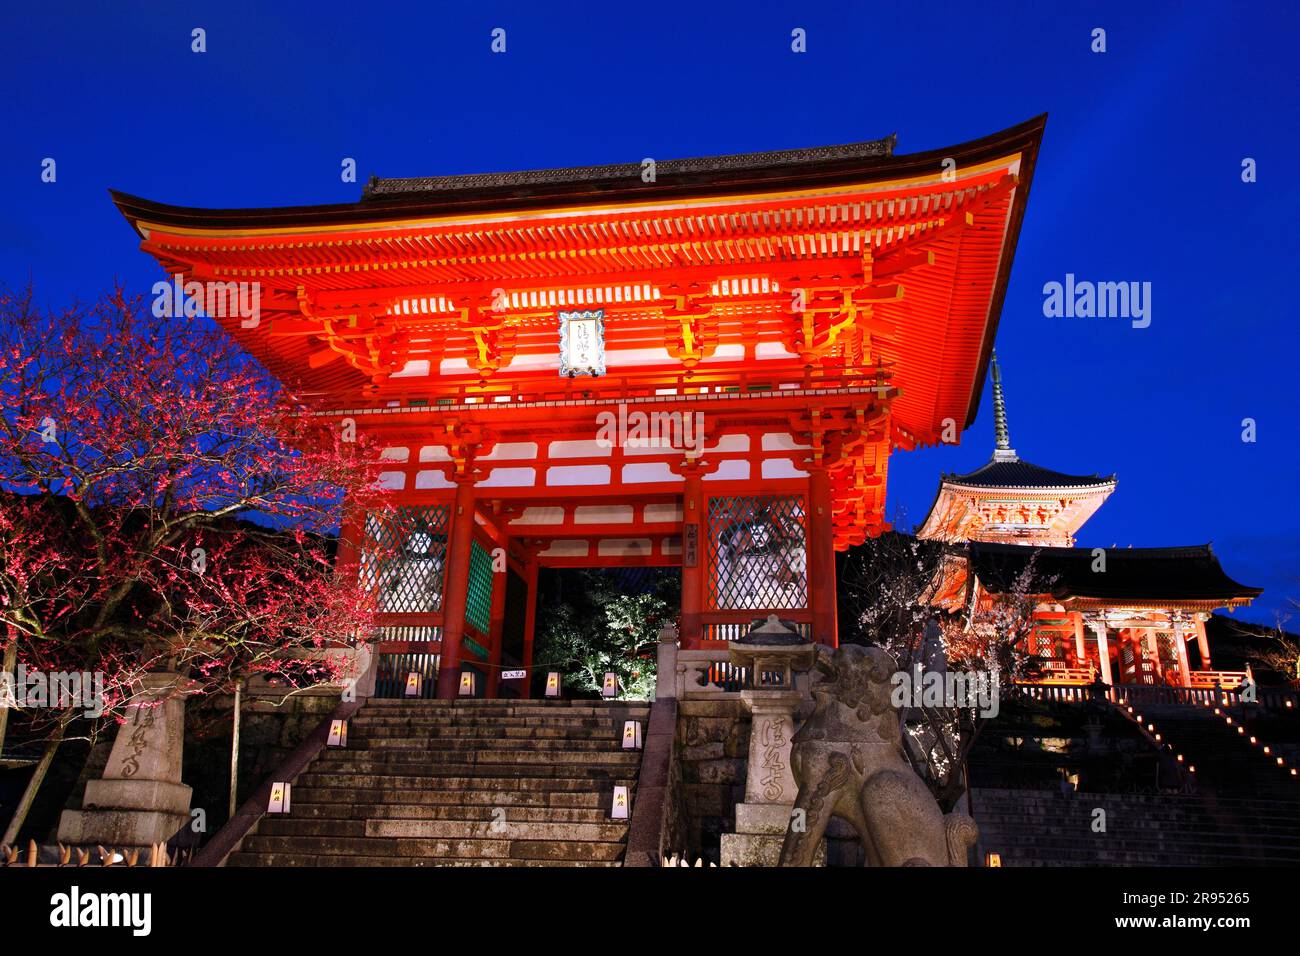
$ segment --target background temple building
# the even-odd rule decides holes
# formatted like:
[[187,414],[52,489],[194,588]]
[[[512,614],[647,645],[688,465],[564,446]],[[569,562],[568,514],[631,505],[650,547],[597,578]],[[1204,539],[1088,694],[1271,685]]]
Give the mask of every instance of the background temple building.
[[996,442],[992,460],[967,475],[944,475],[932,508],[917,532],[919,537],[955,543],[946,562],[935,602],[951,610],[989,606],[1016,593],[1040,596],[1030,651],[1046,667],[1046,682],[1089,684],[1099,676],[1106,684],[1162,684],[1186,687],[1237,687],[1247,671],[1214,671],[1205,623],[1216,609],[1244,606],[1263,591],[1236,583],[1225,573],[1210,546],[1094,549],[1073,547],[1078,530],[1116,488],[1115,477],[1065,475],[1021,460],[1011,447],[999,367],[993,358],[993,393]]

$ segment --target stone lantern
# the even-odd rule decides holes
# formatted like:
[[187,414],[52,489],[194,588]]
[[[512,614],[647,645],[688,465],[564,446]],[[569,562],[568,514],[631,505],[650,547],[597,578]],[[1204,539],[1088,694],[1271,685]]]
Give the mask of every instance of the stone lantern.
[[[740,698],[752,716],[744,803],[736,804],[735,832],[721,835],[721,865],[776,866],[798,790],[790,765],[791,741],[796,729],[796,712],[807,696],[798,688],[798,674],[812,670],[816,645],[806,640],[794,625],[770,614],[767,619],[754,625],[742,639],[728,643],[732,664],[747,668],[749,676]],[[819,860],[824,859],[824,848],[819,850]]]

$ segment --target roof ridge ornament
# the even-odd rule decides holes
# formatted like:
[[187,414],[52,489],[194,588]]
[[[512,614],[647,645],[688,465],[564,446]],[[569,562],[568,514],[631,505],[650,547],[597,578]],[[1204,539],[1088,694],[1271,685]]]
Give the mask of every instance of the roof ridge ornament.
[[1017,461],[1018,457],[1015,451],[1010,445],[1005,404],[998,362],[995,349],[991,354],[995,432],[995,449],[993,457],[994,461]]

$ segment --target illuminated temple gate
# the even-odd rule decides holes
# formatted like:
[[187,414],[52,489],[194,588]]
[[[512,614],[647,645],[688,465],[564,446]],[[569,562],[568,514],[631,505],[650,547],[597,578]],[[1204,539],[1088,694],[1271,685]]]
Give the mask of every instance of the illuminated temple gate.
[[478,669],[487,695],[528,694],[528,681],[500,677],[531,665],[538,567],[660,565],[682,568],[681,643],[686,649],[716,646],[772,611],[821,642],[836,643],[835,553],[882,530],[889,451],[954,439],[974,419],[1043,127],[1041,118],[981,140],[925,153],[893,156],[893,139],[803,150],[503,174],[372,180],[357,203],[306,207],[215,210],[175,207],[115,193],[114,200],[163,268],[190,281],[260,283],[260,317],[219,319],[237,340],[276,373],[303,383],[337,416],[381,437],[402,508],[395,519],[363,530],[401,549],[381,566],[352,551],[341,558],[381,591],[383,679],[423,669],[441,697],[454,694],[462,668]]

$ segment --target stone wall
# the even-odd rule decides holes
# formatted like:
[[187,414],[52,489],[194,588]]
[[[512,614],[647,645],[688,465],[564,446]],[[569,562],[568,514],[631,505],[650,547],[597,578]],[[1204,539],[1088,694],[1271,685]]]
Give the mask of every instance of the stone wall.
[[[721,834],[735,831],[735,805],[744,800],[751,721],[739,697],[710,700],[684,700],[679,702],[675,759],[670,774],[670,801],[665,844],[693,860],[700,856],[707,862],[719,863]],[[826,835],[826,862],[828,866],[863,866],[866,857],[852,828],[837,818],[832,820]]]
[[676,745],[676,771],[680,776],[678,783],[678,825],[671,829],[684,844],[676,848],[692,859],[699,857],[716,864],[720,857],[720,835],[734,829],[735,804],[744,799],[749,739],[749,721],[739,697],[714,700],[683,700],[679,702]]

